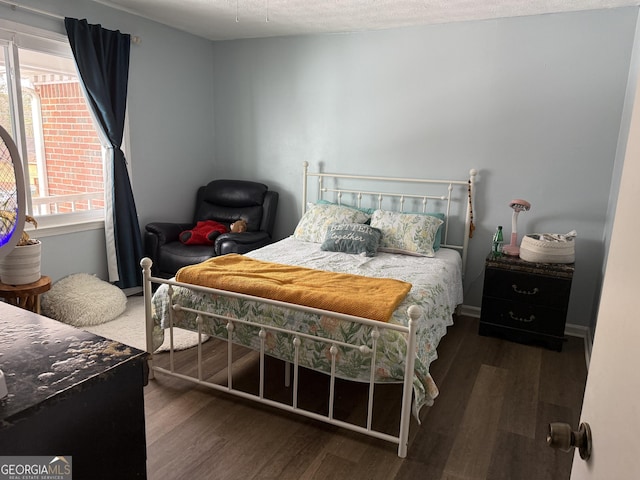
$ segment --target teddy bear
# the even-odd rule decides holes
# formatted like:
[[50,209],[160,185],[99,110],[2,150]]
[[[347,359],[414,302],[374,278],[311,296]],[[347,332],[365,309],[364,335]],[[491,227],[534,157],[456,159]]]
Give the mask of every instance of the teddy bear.
[[247,229],[247,224],[245,220],[240,219],[235,222],[231,224],[230,229],[231,232],[237,233],[241,233],[246,231]]
[[224,224],[211,220],[207,220],[203,221],[198,221],[196,225],[193,229],[184,231],[180,233],[179,238],[180,242],[187,245],[213,245],[215,240],[220,234],[229,232],[229,230]]

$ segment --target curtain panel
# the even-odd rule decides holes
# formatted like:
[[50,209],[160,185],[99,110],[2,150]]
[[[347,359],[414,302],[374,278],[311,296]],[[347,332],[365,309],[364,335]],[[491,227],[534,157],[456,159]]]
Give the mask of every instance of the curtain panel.
[[130,44],[130,35],[105,29],[98,25],[88,24],[86,20],[65,18],[65,26],[80,77],[91,109],[105,148],[105,227],[109,280],[122,288],[129,288],[143,285],[139,264],[143,251],[140,229],[125,156],[121,149],[124,127],[127,96]]

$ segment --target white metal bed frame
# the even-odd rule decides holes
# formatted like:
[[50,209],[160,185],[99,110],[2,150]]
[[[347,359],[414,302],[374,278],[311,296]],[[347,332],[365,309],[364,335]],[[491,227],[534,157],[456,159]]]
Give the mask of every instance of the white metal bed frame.
[[[148,361],[150,378],[154,378],[155,371],[234,395],[397,444],[399,457],[403,458],[407,455],[414,371],[417,323],[422,313],[418,306],[410,306],[407,313],[409,319],[406,326],[375,321],[359,317],[221,290],[183,283],[151,276],[151,259],[145,258],[140,262],[143,269]],[[178,286],[201,292],[254,301],[364,325],[370,329],[370,342],[366,344],[351,344],[294,331],[279,327],[226,316],[221,312],[216,313],[199,311],[174,304],[169,316],[169,332],[170,344],[168,369],[153,365],[153,320],[151,312],[152,283],[167,283],[169,295],[173,296],[173,287]],[[448,242],[448,220],[444,226],[442,246],[459,250],[462,257],[464,274],[471,221],[474,183],[476,171],[471,169],[468,180],[435,180],[322,173],[309,173],[308,162],[303,163],[303,213],[307,204],[308,182],[310,177],[318,177],[318,195],[320,199],[323,193],[333,192],[340,200],[345,193],[357,196],[359,205],[363,195],[375,195],[380,207],[384,198],[398,199],[402,210],[406,198],[421,199],[425,213],[428,201],[434,199],[446,202],[446,215],[450,212],[451,204],[454,199],[452,192],[456,186],[467,189],[459,199],[467,201],[462,245],[455,245]],[[401,331],[407,338],[399,433],[395,436],[373,429],[372,425],[377,343],[383,329]],[[357,349],[363,354],[369,354],[371,358],[366,427],[347,422],[334,418],[336,356],[339,348]],[[298,356],[301,339],[330,344],[331,366],[328,400],[328,415],[322,415],[298,407],[298,386],[299,371]],[[266,398],[264,394],[265,342],[268,331],[290,334],[294,347],[292,404],[282,403]],[[260,339],[259,382],[259,391],[257,395],[233,388],[233,370],[232,366],[233,332],[236,324],[254,325]],[[202,326],[207,317],[225,321],[227,330],[227,385],[209,382],[203,378]],[[197,376],[193,377],[176,371],[174,360],[173,335],[173,310],[183,310],[197,314],[198,335],[197,354]],[[416,183],[423,185],[445,185],[448,193],[444,195],[419,195],[362,190],[346,189],[323,185],[328,178],[335,180],[350,179],[361,181]],[[285,372],[285,384],[290,387],[290,367],[288,363]]]
[[[356,199],[356,207],[361,207],[362,196],[371,196],[375,197],[377,208],[382,209],[384,200],[391,199],[397,199],[399,203],[398,211],[403,212],[406,199],[416,199],[420,200],[422,211],[426,213],[430,200],[444,201],[446,206],[442,211],[445,215],[445,221],[441,247],[458,250],[462,258],[462,268],[463,276],[466,269],[468,242],[471,230],[475,181],[477,170],[472,168],[469,172],[469,178],[464,180],[441,180],[395,177],[355,175],[316,172],[311,174],[308,170],[309,163],[305,161],[303,165],[303,177],[302,212],[307,211],[308,179],[312,177],[318,177],[318,198],[322,199],[324,193],[335,193],[339,204],[344,194],[353,194]],[[371,191],[349,188],[329,187],[324,184],[324,179],[352,179],[360,181],[388,182],[414,184],[429,186],[439,185],[446,186],[446,193],[438,195],[428,194],[414,194],[387,192]],[[466,209],[462,244],[449,243],[449,217],[454,200],[453,193],[455,186],[462,186],[467,189],[464,196],[466,200]]]

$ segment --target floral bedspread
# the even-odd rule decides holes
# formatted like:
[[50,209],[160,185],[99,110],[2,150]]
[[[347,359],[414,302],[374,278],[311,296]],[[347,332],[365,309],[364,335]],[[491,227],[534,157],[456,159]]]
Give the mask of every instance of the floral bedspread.
[[[261,260],[368,276],[400,279],[412,284],[411,290],[390,319],[390,323],[408,325],[407,307],[415,304],[422,308],[423,314],[418,326],[414,386],[414,414],[418,414],[421,406],[430,405],[438,394],[438,390],[429,372],[429,366],[437,357],[436,347],[452,321],[453,310],[463,299],[460,255],[454,250],[440,249],[433,258],[383,253],[370,257],[320,250],[320,244],[305,242],[289,237],[279,242],[251,252],[246,255]],[[257,323],[284,327],[294,331],[351,343],[358,341],[371,346],[370,334],[371,327],[269,305],[258,302],[196,292],[180,287],[174,287],[174,301],[185,307],[211,312],[224,312],[229,317],[253,320]],[[402,382],[404,375],[404,358],[406,350],[406,338],[404,333],[386,330],[381,331],[376,358],[376,382]],[[336,375],[341,378],[368,382],[370,375],[370,356],[357,350],[340,348],[336,364]],[[299,356],[299,365],[330,373],[331,357],[328,344],[302,339]],[[154,346],[159,346],[163,339],[163,330],[169,326],[169,300],[167,295],[168,285],[162,284],[152,298],[152,312],[154,320]],[[295,356],[291,335],[266,330],[265,353],[291,362]],[[235,324],[232,341],[259,350],[260,342],[255,327]],[[203,326],[203,332],[227,340],[226,321],[210,319]],[[190,312],[178,311],[174,313],[174,326],[196,330],[196,315]]]

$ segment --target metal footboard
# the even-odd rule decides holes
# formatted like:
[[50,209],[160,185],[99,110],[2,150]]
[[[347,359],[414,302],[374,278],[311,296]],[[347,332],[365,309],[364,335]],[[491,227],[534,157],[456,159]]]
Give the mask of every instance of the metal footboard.
[[[151,276],[151,259],[145,258],[140,262],[143,269],[147,343],[150,379],[156,371],[253,401],[393,443],[398,444],[398,456],[404,458],[407,454],[414,376],[417,323],[422,313],[419,307],[411,306],[407,313],[409,318],[407,326],[391,324],[348,315],[225,291],[181,283]],[[169,369],[153,365],[153,323],[151,302],[152,294],[152,284],[169,284],[169,296],[176,285],[196,291],[260,302],[369,326],[371,331],[368,343],[350,343],[290,330],[281,326],[267,325],[244,319],[227,317],[222,313],[203,312],[171,303],[174,310],[182,310],[196,314],[198,335],[196,376],[188,375],[176,371],[174,359],[173,338],[173,312],[170,313],[169,338]],[[376,355],[379,338],[383,329],[396,330],[406,336],[407,341],[400,417],[399,434],[395,436],[373,429],[373,420],[376,362]],[[339,349],[357,349],[364,355],[370,355],[370,375],[368,383],[368,396],[366,426],[360,426],[334,417],[335,401],[336,365]],[[325,372],[329,377],[328,414],[324,415],[301,408],[298,403],[299,391],[300,347],[303,340],[326,344],[331,356],[331,372]],[[293,371],[292,404],[283,403],[265,397],[265,341],[269,332],[290,335],[294,353],[291,367]],[[233,384],[233,365],[234,331],[238,325],[249,325],[256,328],[259,339],[259,386],[257,395],[236,389]],[[227,336],[227,385],[205,381],[203,373],[203,351],[202,347],[203,325],[210,319],[226,322]]]

